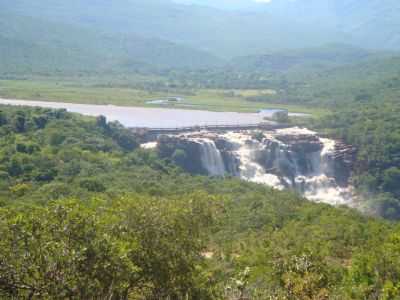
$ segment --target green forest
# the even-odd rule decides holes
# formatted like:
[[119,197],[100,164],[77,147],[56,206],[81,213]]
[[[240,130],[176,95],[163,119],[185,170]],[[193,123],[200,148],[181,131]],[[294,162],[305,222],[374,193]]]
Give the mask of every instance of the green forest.
[[[144,149],[145,136],[103,116],[92,117],[71,113],[66,110],[0,105],[0,299],[145,300],[400,300],[400,2],[393,0],[274,0],[270,1],[230,0],[40,0],[0,0],[0,99],[20,99],[80,104],[185,109],[225,112],[255,113],[261,110],[282,109],[298,115],[272,120],[291,128],[297,126],[316,131],[318,135],[298,138],[304,167],[316,149],[324,150],[323,137],[338,143],[344,153],[339,169],[350,165],[343,188],[353,191],[350,207],[312,202],[295,191],[296,179],[283,191],[228,175],[218,177],[199,175],[209,173],[181,148],[167,142],[153,149]],[[262,167],[277,178],[283,171],[265,159]],[[253,132],[252,141],[265,142],[263,132]],[[281,150],[279,140],[269,147]]]
[[361,299],[394,299],[399,296],[400,261],[399,256],[400,229],[397,224],[367,216],[345,207],[338,208],[310,202],[290,192],[283,192],[232,178],[220,179],[186,174],[171,161],[160,158],[156,151],[139,149],[140,139],[116,123],[109,123],[102,117],[88,118],[57,110],[1,106],[0,119],[1,144],[0,148],[1,208],[0,295],[5,299],[176,299],[240,299],[244,297],[259,299]]

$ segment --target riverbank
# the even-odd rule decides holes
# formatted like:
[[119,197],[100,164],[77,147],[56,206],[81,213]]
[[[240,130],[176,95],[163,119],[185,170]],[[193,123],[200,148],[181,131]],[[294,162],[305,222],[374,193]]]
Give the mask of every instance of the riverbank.
[[[320,108],[308,107],[299,105],[279,104],[272,102],[264,102],[248,101],[248,97],[267,95],[271,95],[273,90],[263,89],[258,90],[252,89],[231,90],[219,89],[180,89],[152,90],[140,88],[136,85],[130,85],[126,83],[114,83],[106,84],[105,82],[94,79],[89,79],[83,78],[79,79],[51,79],[44,78],[40,79],[18,80],[0,80],[0,97],[11,99],[27,99],[31,100],[85,104],[105,105],[109,104],[121,106],[150,107],[161,107],[198,110],[204,110],[220,112],[244,112],[253,113],[266,108],[275,108],[286,109],[292,112],[311,114],[318,117],[328,114],[326,110]],[[166,97],[171,96],[182,95],[184,101],[174,103],[162,104],[147,103],[149,101]]]
[[[94,117],[102,115],[106,117],[109,121],[117,121],[127,127],[143,128],[169,128],[167,129],[176,128],[195,127],[199,126],[206,127],[222,127],[226,126],[235,127],[257,126],[263,124],[277,124],[270,120],[273,116],[273,111],[269,114],[265,112],[259,113],[229,112],[217,112],[201,110],[178,109],[164,108],[144,107],[105,105],[82,104],[61,102],[40,101],[30,100],[4,99],[0,98],[0,104],[7,105],[37,107],[60,109],[65,109],[71,112]],[[293,114],[298,117],[298,112]]]
[[0,104],[6,105],[23,106],[65,109],[71,112],[94,117],[102,115],[106,117],[109,121],[117,121],[127,127],[165,128],[175,128],[201,126],[221,126],[228,125],[232,126],[255,125],[267,122],[264,118],[265,114],[253,113],[223,112],[217,112],[194,110],[173,109],[163,108],[133,107],[109,105],[102,105],[82,104],[58,102],[35,101],[31,100],[0,99]]

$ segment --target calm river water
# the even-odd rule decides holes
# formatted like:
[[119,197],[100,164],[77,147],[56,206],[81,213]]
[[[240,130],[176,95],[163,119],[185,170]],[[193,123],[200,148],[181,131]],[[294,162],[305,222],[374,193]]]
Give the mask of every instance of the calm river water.
[[266,114],[252,113],[220,112],[216,112],[196,110],[170,109],[158,108],[128,107],[109,105],[100,105],[78,104],[56,102],[38,101],[22,100],[4,99],[0,99],[0,104],[61,109],[65,109],[72,112],[90,116],[95,116],[104,115],[110,121],[118,121],[125,126],[130,127],[167,128],[213,125],[237,125],[258,124],[265,121]]

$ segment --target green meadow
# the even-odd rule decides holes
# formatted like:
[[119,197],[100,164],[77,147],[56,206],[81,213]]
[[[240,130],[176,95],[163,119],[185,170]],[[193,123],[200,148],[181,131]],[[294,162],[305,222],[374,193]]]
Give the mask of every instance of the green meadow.
[[[292,112],[309,113],[315,115],[322,115],[327,112],[323,109],[291,104],[277,104],[273,102],[264,102],[250,101],[247,97],[262,96],[276,96],[276,92],[271,89],[237,89],[233,90],[223,89],[175,89],[153,89],[141,86],[141,81],[146,83],[147,78],[135,78],[135,83],[133,84],[123,79],[111,82],[106,79],[80,78],[59,79],[44,79],[16,80],[0,80],[0,98],[17,99],[93,104],[100,105],[109,104],[125,106],[160,107],[207,110],[218,111],[255,112],[264,108],[280,108],[287,109]],[[181,96],[184,100],[179,102],[164,104],[150,104],[146,102],[153,100],[162,99],[171,96]]]

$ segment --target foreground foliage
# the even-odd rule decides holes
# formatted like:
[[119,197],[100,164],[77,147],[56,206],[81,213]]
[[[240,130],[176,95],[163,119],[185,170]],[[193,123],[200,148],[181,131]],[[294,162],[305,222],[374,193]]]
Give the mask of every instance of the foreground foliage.
[[2,210],[0,221],[1,244],[0,263],[0,294],[21,298],[30,298],[34,297],[50,299],[58,298],[91,299],[160,299],[168,297],[176,298],[206,299],[211,297],[211,293],[202,284],[208,279],[202,277],[203,264],[200,253],[204,246],[205,239],[200,238],[208,231],[203,230],[211,221],[209,212],[211,206],[206,197],[193,196],[186,199],[162,201],[137,196],[129,199],[119,199],[109,203],[100,200],[85,202],[74,200],[52,203],[45,207],[28,207],[21,209]]

